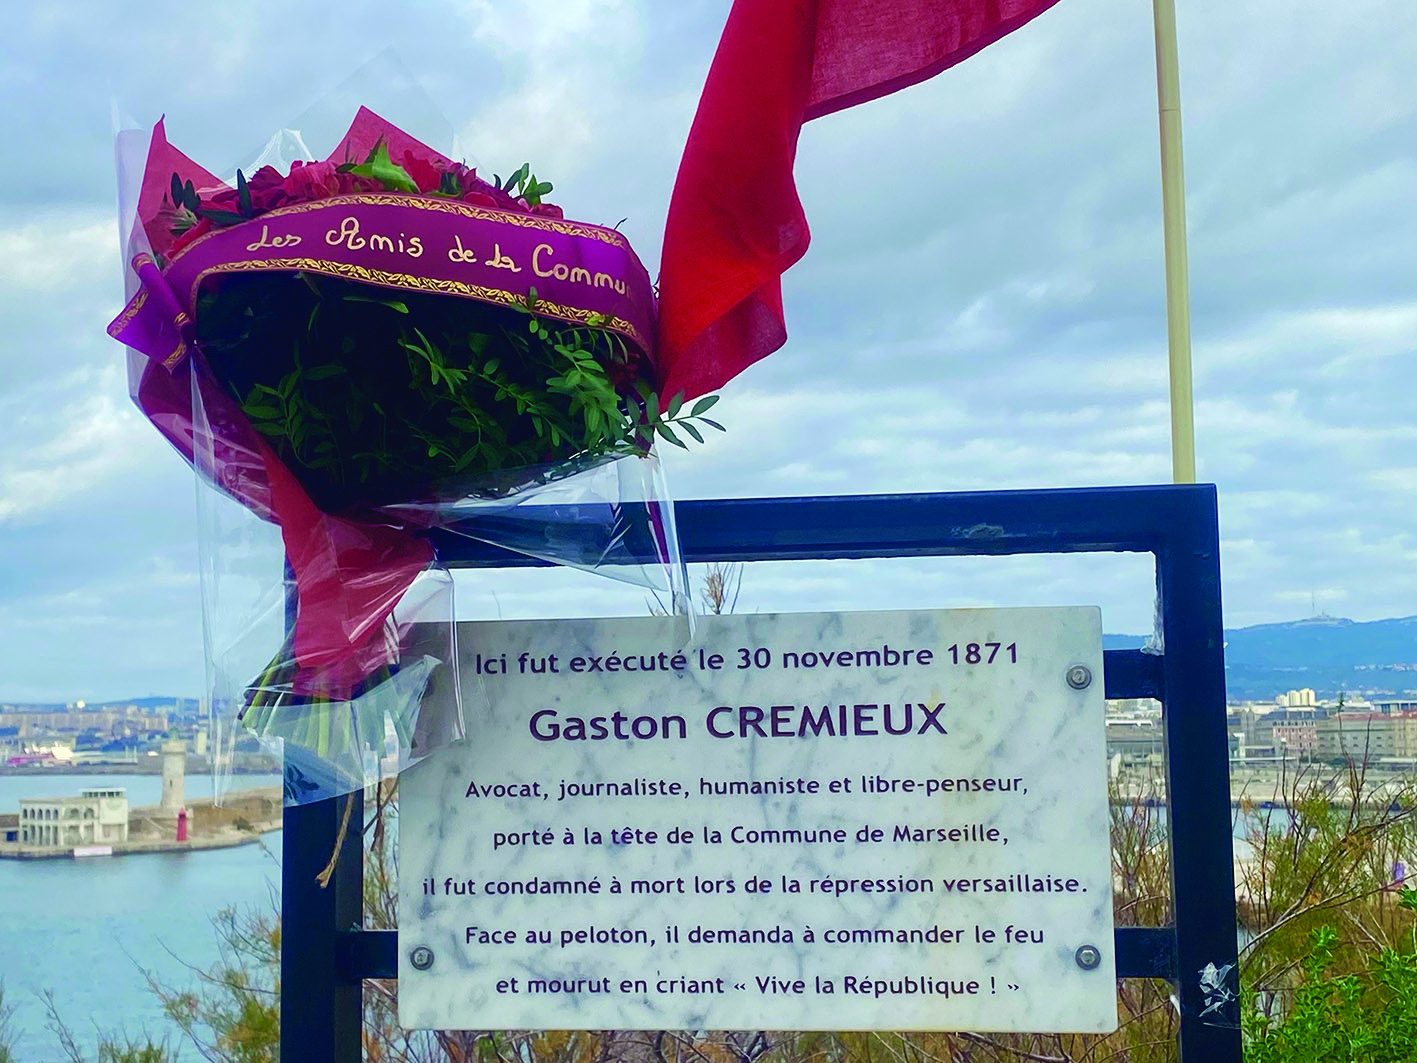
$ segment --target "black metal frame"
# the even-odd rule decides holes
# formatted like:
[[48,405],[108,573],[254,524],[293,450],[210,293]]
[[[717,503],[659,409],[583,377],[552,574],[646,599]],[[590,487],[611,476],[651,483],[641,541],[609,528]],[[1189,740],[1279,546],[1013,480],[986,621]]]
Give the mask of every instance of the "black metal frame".
[[[1216,492],[1212,484],[1057,490],[692,501],[676,505],[682,551],[687,563],[780,560],[1128,551],[1155,556],[1163,654],[1111,650],[1104,654],[1107,698],[1154,697],[1163,702],[1174,922],[1166,927],[1116,927],[1117,975],[1167,979],[1175,985],[1180,1015],[1181,1063],[1240,1063],[1241,1053],[1237,992],[1237,947],[1226,724]],[[397,977],[397,931],[362,931],[361,794],[286,809],[283,844],[282,1059],[355,1063],[360,1057],[361,980]],[[545,563],[464,538],[435,535],[441,559],[452,567],[528,567]],[[328,889],[315,882],[334,846],[348,799],[352,824]]]

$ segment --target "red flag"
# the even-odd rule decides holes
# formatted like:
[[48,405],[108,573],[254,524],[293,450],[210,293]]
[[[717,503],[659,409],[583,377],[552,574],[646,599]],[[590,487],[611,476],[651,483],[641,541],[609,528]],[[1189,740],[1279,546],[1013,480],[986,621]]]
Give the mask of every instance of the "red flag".
[[1057,0],[735,0],[709,74],[682,158],[670,206],[661,261],[658,357],[664,394],[693,397],[719,387],[749,365],[780,347],[786,338],[779,277],[807,251],[809,233],[792,174],[798,134],[804,121],[882,96],[925,79],[965,59],[1050,7]]

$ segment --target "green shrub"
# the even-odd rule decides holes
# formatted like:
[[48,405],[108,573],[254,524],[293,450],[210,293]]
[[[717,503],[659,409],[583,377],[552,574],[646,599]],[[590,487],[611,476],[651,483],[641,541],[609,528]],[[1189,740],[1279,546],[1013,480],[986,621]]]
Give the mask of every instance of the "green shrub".
[[[1327,925],[1314,929],[1309,936],[1310,953],[1301,964],[1302,976],[1287,1014],[1281,1023],[1255,1011],[1246,1058],[1256,1063],[1403,1063],[1417,1059],[1417,954],[1387,947],[1367,956],[1360,972],[1337,975],[1332,974],[1340,944],[1339,932]],[[1403,890],[1401,907],[1417,912],[1417,890]]]

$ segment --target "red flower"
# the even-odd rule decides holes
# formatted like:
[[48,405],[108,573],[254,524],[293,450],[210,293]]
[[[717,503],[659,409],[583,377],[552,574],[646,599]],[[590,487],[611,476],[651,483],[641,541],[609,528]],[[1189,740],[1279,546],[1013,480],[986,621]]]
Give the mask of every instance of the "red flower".
[[524,208],[512,197],[497,186],[478,177],[476,169],[457,163],[451,163],[449,170],[459,181],[463,201],[502,209],[523,212]]
[[264,166],[248,179],[247,184],[250,195],[251,203],[254,212],[261,213],[286,204],[290,199],[284,188],[285,177],[273,166]]
[[499,209],[503,209],[503,204],[491,195],[481,191],[471,191],[466,193],[461,197],[463,202],[495,208]]
[[476,169],[457,162],[450,162],[447,172],[451,174],[458,180],[460,188],[465,192],[471,190],[474,186],[485,183],[476,176]]
[[316,200],[339,194],[340,190],[339,176],[336,171],[336,164],[330,161],[310,163],[296,161],[282,184],[283,191],[292,201],[301,202]]
[[[284,190],[284,178],[273,166],[263,166],[246,180],[252,214],[260,214],[295,200]],[[211,197],[211,204],[220,210],[241,213],[241,198],[238,189],[226,189]]]
[[376,179],[357,175],[347,172],[337,172],[338,194],[343,195],[361,193],[385,192],[384,185]]
[[513,197],[507,192],[490,183],[479,181],[479,186],[495,199],[503,210],[525,213],[527,209],[524,202]]
[[173,256],[200,237],[213,229],[212,223],[207,218],[202,218],[175,239],[168,251],[168,257]]
[[[206,199],[204,207],[230,215],[240,214],[249,219],[283,206],[343,195],[384,192],[386,188],[378,179],[353,174],[331,160],[319,162],[294,162],[287,177],[271,166],[263,166],[245,181],[250,210],[244,210],[239,189],[225,188]],[[403,154],[403,165],[422,195],[437,193],[446,173],[457,179],[461,201],[502,210],[559,218],[564,217],[560,208],[547,202],[532,206],[497,186],[478,177],[475,169],[459,163],[449,163],[445,171],[409,150]],[[172,251],[180,250],[214,226],[204,218],[201,226],[186,234],[173,246]],[[235,219],[227,219],[219,224],[233,223]]]
[[420,192],[429,193],[438,190],[441,182],[442,174],[429,162],[425,159],[415,156],[411,150],[405,150],[403,160],[403,167],[417,186]]

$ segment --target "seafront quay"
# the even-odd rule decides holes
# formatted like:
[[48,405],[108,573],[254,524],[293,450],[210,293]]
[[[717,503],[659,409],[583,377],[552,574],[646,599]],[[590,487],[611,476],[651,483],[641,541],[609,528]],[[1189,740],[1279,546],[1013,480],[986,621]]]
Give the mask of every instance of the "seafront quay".
[[282,828],[282,795],[278,786],[232,791],[217,802],[210,798],[193,799],[185,805],[185,830],[179,832],[177,819],[161,804],[134,806],[128,810],[125,836],[121,839],[86,841],[82,844],[36,844],[15,840],[0,840],[0,859],[66,859],[146,853],[196,851],[232,847],[258,841],[265,834]]
[[231,847],[256,841],[263,833],[281,828],[282,794],[278,785],[227,793],[218,798],[186,799],[186,748],[181,740],[168,740],[161,745],[161,798],[156,804],[130,805],[127,788],[110,783],[56,796],[20,798],[18,813],[0,813],[0,858],[25,859],[81,858],[156,852],[183,851]]
[[[1356,792],[1358,806],[1368,808],[1411,807],[1417,794],[1413,775],[1409,772],[1371,769],[1353,778],[1349,768],[1320,764],[1289,763],[1283,766],[1232,765],[1230,773],[1230,804],[1240,810],[1288,808],[1294,800],[1310,800],[1318,792],[1327,794],[1332,807],[1352,807]],[[1116,805],[1140,804],[1162,806],[1166,801],[1165,776],[1156,771],[1130,771],[1125,769],[1113,778],[1111,800]]]

